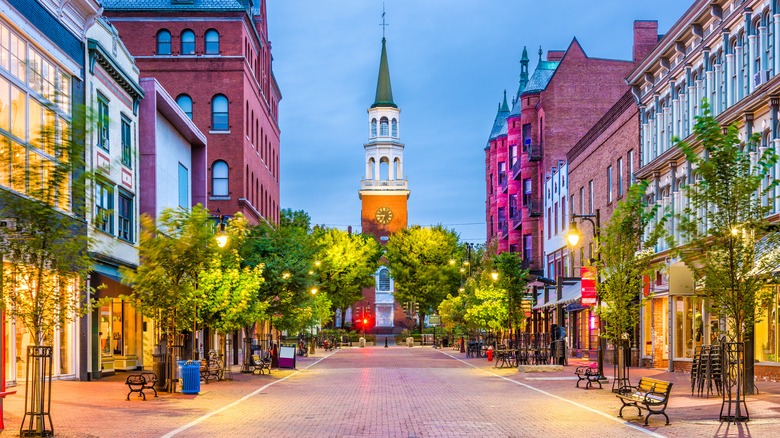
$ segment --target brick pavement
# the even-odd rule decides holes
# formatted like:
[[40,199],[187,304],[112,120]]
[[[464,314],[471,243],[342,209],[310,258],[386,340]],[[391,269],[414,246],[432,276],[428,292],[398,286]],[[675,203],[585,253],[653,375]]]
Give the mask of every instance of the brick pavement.
[[[617,437],[650,436],[647,432],[665,436],[736,436],[771,437],[780,435],[780,384],[760,382],[761,395],[751,398],[748,405],[754,420],[744,426],[722,425],[716,421],[720,406],[720,398],[700,399],[688,395],[687,375],[656,370],[634,370],[632,377],[644,374],[673,380],[675,386],[668,411],[672,424],[664,427],[662,421],[651,419],[651,426],[644,430],[638,418],[627,423],[615,417],[621,403],[607,390],[576,390],[574,380],[559,380],[572,376],[573,366],[566,367],[563,373],[522,374],[513,368],[497,369],[485,359],[466,359],[464,355],[448,349],[385,347],[342,349],[332,354],[324,352],[299,360],[299,372],[274,370],[272,376],[237,375],[234,381],[205,384],[199,396],[161,394],[159,398],[125,400],[126,388],[122,375],[96,382],[54,381],[52,417],[59,437],[194,437],[198,436],[349,437],[526,437],[538,436]],[[5,401],[6,436],[16,435],[23,407],[22,396],[11,396]]]

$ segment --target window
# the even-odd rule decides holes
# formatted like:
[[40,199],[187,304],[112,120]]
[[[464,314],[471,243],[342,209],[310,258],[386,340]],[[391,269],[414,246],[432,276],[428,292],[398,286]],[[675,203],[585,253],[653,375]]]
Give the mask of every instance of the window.
[[532,186],[531,179],[524,179],[523,182],[523,205],[526,206],[530,205],[531,201],[532,190]]
[[558,208],[558,204],[556,201],[554,204],[554,215],[553,219],[554,223],[553,228],[553,234],[557,235],[558,233],[558,212],[559,212]]
[[54,101],[55,93],[56,70],[52,64],[48,62],[45,58],[34,50],[30,50],[29,60],[28,85],[34,90],[51,101]]
[[388,120],[385,116],[380,119],[380,135],[383,136],[389,136]]
[[228,166],[226,162],[222,161],[217,161],[213,164],[212,171],[212,196],[229,196],[228,179]]
[[515,144],[516,145],[511,145],[509,148],[509,165],[510,167],[514,166],[517,160],[518,155],[517,154],[517,145]]
[[98,146],[107,151],[109,151],[109,111],[108,102],[102,95],[98,95],[98,117],[97,142]]
[[551,207],[547,207],[547,231],[548,239],[552,237],[552,220]]
[[561,197],[560,206],[561,204],[561,230],[563,231],[567,226],[567,218],[566,214],[567,210],[566,205],[566,199],[565,195]]
[[517,195],[512,193],[509,197],[509,217],[512,218],[514,217],[516,210],[516,201]]
[[113,187],[103,182],[96,182],[95,187],[95,224],[96,228],[102,231],[113,235],[114,230],[113,227],[114,223],[113,212]]
[[489,186],[490,194],[492,195],[494,192],[494,175],[492,174],[490,174],[489,179]]
[[499,185],[503,185],[506,181],[506,162],[502,162],[504,161],[498,163],[499,172],[498,177],[498,183]]
[[589,181],[589,214],[593,214],[594,212],[594,201],[593,196],[594,198],[593,184],[593,180]]
[[612,176],[612,166],[610,165],[607,169],[607,203],[612,202],[613,198]]
[[166,30],[161,30],[157,35],[157,55],[171,55],[171,34]]
[[618,198],[622,197],[623,195],[623,169],[622,158],[618,158],[617,163],[617,192]]
[[371,135],[372,137],[376,137],[377,135],[377,121],[376,119],[372,119],[371,126]]
[[392,136],[394,137],[398,137],[398,124],[396,118],[392,119],[392,126],[391,124],[392,132]]
[[57,99],[59,104],[60,109],[67,114],[70,114],[70,97],[71,93],[70,86],[70,77],[65,74],[60,73],[59,78],[59,86],[57,95]]
[[186,94],[181,94],[176,98],[176,102],[185,114],[192,120],[192,101],[191,97]]
[[530,145],[531,143],[531,124],[529,123],[530,124],[525,124],[522,126],[522,130],[523,144],[526,145]]
[[26,61],[26,42],[18,37],[14,33],[10,32],[10,71],[12,75],[24,82],[25,81]]
[[189,198],[188,194],[189,182],[188,169],[183,165],[179,162],[178,173],[178,199],[179,207],[186,209],[189,208]]
[[130,121],[122,116],[121,125],[121,132],[122,154],[122,158],[121,160],[122,164],[128,167],[132,167],[132,138]]
[[204,53],[208,55],[218,55],[220,50],[219,45],[219,32],[213,29],[205,32],[205,49]]
[[628,177],[629,186],[633,184],[634,180],[633,150],[629,150],[627,154]]
[[228,99],[223,95],[216,95],[212,101],[212,130],[225,131],[229,130],[228,115]]
[[585,201],[584,196],[584,189],[582,186],[579,191],[580,199],[580,213],[581,215],[584,214]]
[[391,291],[390,284],[390,279],[389,270],[385,268],[381,268],[379,272],[377,283],[377,291]]
[[132,198],[120,193],[118,199],[119,203],[118,208],[118,237],[129,242],[133,242],[133,230],[132,228],[133,224],[132,220],[133,216],[133,203]]
[[184,30],[181,35],[181,55],[195,55],[195,34],[190,30]]
[[528,262],[526,263],[531,263],[532,259],[532,234],[525,234],[523,237],[523,260]]

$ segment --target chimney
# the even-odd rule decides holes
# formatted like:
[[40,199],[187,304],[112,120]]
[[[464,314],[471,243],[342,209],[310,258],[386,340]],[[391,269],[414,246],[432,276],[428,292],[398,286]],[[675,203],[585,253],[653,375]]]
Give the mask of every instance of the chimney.
[[348,227],[348,234],[351,235],[352,233],[352,227],[350,224]]
[[556,62],[561,60],[565,54],[565,51],[559,50],[549,50],[547,54],[547,61],[551,61]]
[[654,48],[658,41],[658,22],[654,20],[636,20],[633,25],[634,36],[633,47],[633,62],[638,63],[644,59]]

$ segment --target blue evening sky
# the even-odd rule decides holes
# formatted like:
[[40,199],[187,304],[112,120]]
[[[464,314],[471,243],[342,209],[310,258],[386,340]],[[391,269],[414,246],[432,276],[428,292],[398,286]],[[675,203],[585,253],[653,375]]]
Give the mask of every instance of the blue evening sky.
[[[405,146],[404,171],[410,185],[409,224],[442,224],[457,231],[465,241],[484,243],[486,233],[485,214],[484,148],[505,88],[511,97],[518,91],[519,61],[524,45],[528,46],[531,73],[538,59],[538,50],[564,50],[576,36],[588,56],[630,60],[632,53],[632,26],[634,20],[658,20],[660,33],[665,33],[690,6],[693,0],[658,0],[651,2],[624,0],[600,0],[594,3],[571,0],[386,0],[387,26],[386,35],[394,101],[401,107],[400,137]],[[268,7],[269,36],[272,43],[274,71],[283,95],[280,107],[281,141],[281,207],[308,211],[314,223],[360,231],[361,204],[357,194],[365,168],[364,144],[368,135],[367,109],[374,101],[382,37],[380,0],[269,0]]]

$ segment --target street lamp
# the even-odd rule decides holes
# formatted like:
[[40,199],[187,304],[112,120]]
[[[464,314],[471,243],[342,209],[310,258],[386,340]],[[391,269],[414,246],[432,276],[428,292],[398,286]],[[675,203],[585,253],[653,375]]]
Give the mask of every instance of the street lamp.
[[499,277],[499,273],[498,272],[494,270],[491,274],[493,281],[497,281]]
[[316,288],[312,288],[311,291],[312,295],[315,295],[318,291],[318,289]]
[[[567,239],[571,246],[576,246],[580,239],[581,235],[576,226],[575,219],[585,220],[591,223],[593,230],[593,238],[598,242],[600,235],[600,210],[595,208],[595,214],[571,214],[571,221]],[[606,340],[603,335],[604,325],[599,320],[599,334],[597,352],[597,360],[599,376],[599,380],[606,380],[603,369],[604,361],[604,355],[606,348]],[[601,297],[597,295],[597,306],[601,307]],[[600,251],[597,250],[598,257],[600,260]],[[590,254],[592,262],[593,261],[592,254]],[[596,280],[599,281],[599,276]]]
[[218,231],[215,236],[217,243],[220,248],[224,247],[227,243],[228,239],[228,235],[225,230],[224,215],[219,214],[220,212],[218,208],[216,212],[218,214],[219,222],[219,226]]

